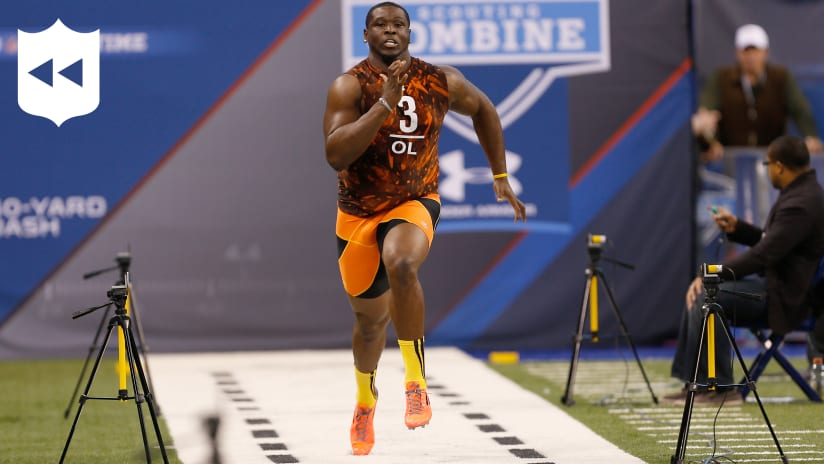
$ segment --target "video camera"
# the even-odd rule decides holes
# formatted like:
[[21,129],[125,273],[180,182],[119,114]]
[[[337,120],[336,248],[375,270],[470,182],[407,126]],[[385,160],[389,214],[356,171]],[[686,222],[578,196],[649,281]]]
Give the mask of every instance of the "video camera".
[[72,313],[72,319],[76,319],[102,308],[107,307],[114,303],[118,312],[124,312],[129,293],[128,274],[126,276],[126,284],[116,284],[109,289],[106,294],[110,301],[110,302]]
[[113,285],[111,289],[107,291],[107,295],[110,299],[114,300],[118,298],[123,298],[127,297],[128,293],[128,287],[125,285]]
[[125,305],[129,294],[130,284],[130,277],[128,272],[125,272],[123,281],[119,282],[111,287],[107,292],[107,295],[120,311]]
[[594,234],[588,234],[588,250],[590,257],[591,261],[598,261],[601,257],[603,247],[606,243],[607,239],[606,235]]
[[607,235],[592,234],[588,234],[588,248],[601,248],[607,241]]
[[122,273],[128,272],[131,260],[131,252],[118,252],[116,256],[115,261],[120,268]]
[[708,297],[715,297],[718,290],[718,286],[722,281],[720,274],[723,270],[723,266],[719,264],[710,264],[704,263],[701,270],[702,282]]
[[708,283],[721,283],[721,274],[723,270],[723,266],[719,264],[708,264],[704,263],[702,266],[702,280],[705,284]]

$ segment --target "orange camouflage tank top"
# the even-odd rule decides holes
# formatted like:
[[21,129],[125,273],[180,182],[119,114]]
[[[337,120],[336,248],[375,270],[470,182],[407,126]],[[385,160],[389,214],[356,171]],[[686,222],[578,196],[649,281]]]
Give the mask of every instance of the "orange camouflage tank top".
[[[438,141],[443,119],[449,107],[447,81],[444,72],[435,66],[416,58],[412,58],[403,95],[393,114],[387,116],[375,138],[360,157],[349,166],[338,173],[338,206],[343,212],[360,217],[366,217],[428,194],[437,192],[439,175],[438,158]],[[382,94],[381,71],[364,60],[346,72],[359,80],[362,92],[360,107],[362,115],[377,103]]]

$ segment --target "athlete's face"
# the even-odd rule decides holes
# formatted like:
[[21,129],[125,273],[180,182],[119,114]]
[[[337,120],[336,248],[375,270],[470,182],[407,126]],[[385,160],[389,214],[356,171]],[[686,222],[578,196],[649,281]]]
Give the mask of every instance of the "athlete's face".
[[389,63],[408,50],[410,36],[409,23],[403,10],[396,7],[381,7],[374,10],[367,23],[367,27],[364,31],[364,38],[368,44],[370,51],[384,58],[385,62]]

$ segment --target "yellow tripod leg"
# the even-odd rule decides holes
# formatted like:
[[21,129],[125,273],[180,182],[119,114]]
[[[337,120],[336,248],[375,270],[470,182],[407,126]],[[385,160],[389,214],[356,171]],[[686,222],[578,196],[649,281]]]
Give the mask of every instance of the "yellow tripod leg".
[[598,291],[597,278],[594,274],[590,280],[590,329],[593,342],[597,342],[599,329],[598,322]]
[[715,390],[716,365],[715,340],[715,321],[713,313],[709,313],[707,323],[707,354],[709,390]]
[[[126,356],[126,343],[124,329],[120,326],[118,326],[118,358],[117,369],[119,376],[119,396],[124,403],[128,395],[127,384],[127,380],[126,376],[128,371]],[[126,316],[129,316],[130,303],[128,294],[125,305]]]

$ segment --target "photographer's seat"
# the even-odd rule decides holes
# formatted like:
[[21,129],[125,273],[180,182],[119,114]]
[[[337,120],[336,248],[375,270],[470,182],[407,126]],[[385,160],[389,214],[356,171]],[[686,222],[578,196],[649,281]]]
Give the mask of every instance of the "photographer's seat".
[[[765,369],[771,359],[775,359],[811,401],[822,402],[822,398],[804,377],[789,361],[780,351],[784,341],[784,335],[772,334],[767,335],[769,331],[766,326],[762,327],[747,327],[761,343],[762,348],[749,368],[751,381],[756,382]],[[813,280],[813,287],[824,284],[824,257],[822,257]],[[811,332],[815,325],[815,316],[809,316],[796,331]],[[741,388],[742,397],[746,398],[750,390],[746,385]],[[746,379],[740,381],[743,385]]]
[[[780,350],[784,340],[784,335],[772,334],[767,335],[770,331],[765,327],[747,327],[756,337],[762,345],[761,350],[752,363],[749,368],[750,377],[753,382],[756,382],[765,369],[770,360],[775,359],[783,369],[799,387],[811,401],[819,402],[823,401],[821,397],[804,377],[790,362]],[[809,316],[797,330],[807,332],[812,331],[815,319]],[[741,391],[742,397],[746,398],[750,390],[747,386],[742,386]],[[740,383],[744,384],[747,379],[743,379]]]

